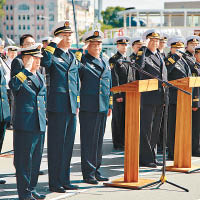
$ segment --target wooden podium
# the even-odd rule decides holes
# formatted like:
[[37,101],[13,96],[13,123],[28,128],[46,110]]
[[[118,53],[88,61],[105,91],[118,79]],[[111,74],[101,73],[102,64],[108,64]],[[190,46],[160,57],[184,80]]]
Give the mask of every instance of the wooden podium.
[[138,189],[142,186],[153,182],[156,180],[143,179],[139,178],[139,154],[140,132],[140,93],[149,91],[158,90],[158,80],[154,79],[135,81],[131,83],[125,84],[112,88],[111,91],[116,92],[126,92],[126,97],[125,120],[125,148],[124,171],[124,178],[120,178],[108,183],[104,183],[105,186],[120,187]]
[[[175,142],[174,149],[174,165],[172,166],[167,166],[166,169],[168,171],[185,172],[189,172],[199,168],[200,170],[200,166],[192,166],[191,164],[192,150],[192,96],[184,93],[179,90],[178,91],[177,99],[176,120]],[[185,78],[179,79],[169,82],[176,86],[189,92],[192,93],[192,88],[195,87],[200,87],[200,77],[189,77]]]

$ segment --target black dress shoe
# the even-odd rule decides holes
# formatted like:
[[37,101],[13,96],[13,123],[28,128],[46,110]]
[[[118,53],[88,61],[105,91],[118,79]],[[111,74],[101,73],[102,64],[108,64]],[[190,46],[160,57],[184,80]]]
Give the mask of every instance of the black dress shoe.
[[66,192],[64,188],[62,187],[49,187],[49,189],[51,192],[64,193]]
[[140,163],[140,166],[143,167],[157,168],[157,165],[156,164],[152,162],[153,163]]
[[155,164],[158,166],[163,166],[163,162],[157,161],[156,159]]
[[39,175],[45,175],[45,172],[43,171],[39,171]]
[[78,190],[80,188],[76,185],[72,185],[71,184],[67,185],[63,185],[63,188],[66,190]]
[[83,182],[90,184],[98,184],[98,181],[96,179],[92,178],[87,178],[82,180],[85,181]]
[[0,184],[5,184],[7,182],[3,179],[0,179]]
[[36,192],[32,192],[32,196],[36,199],[38,200],[42,200],[46,198],[46,195],[40,194]]
[[96,175],[95,178],[99,181],[108,181],[109,179],[100,175]]

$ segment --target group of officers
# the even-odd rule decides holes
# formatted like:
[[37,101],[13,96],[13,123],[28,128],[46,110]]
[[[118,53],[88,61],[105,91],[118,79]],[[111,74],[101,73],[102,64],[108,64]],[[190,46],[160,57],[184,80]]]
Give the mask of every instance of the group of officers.
[[[14,166],[16,170],[17,189],[20,200],[26,200],[45,199],[45,195],[39,194],[36,190],[45,137],[46,125],[48,119],[47,133],[48,157],[49,190],[53,192],[63,193],[67,190],[77,190],[78,186],[70,184],[70,166],[76,129],[77,115],[79,115],[81,142],[81,165],[84,183],[93,184],[98,184],[99,181],[106,181],[109,179],[101,175],[100,169],[102,158],[102,148],[107,116],[111,115],[112,103],[112,96],[110,90],[112,86],[111,71],[108,61],[101,55],[103,34],[100,30],[95,30],[85,33],[83,40],[86,45],[80,50],[76,52],[76,56],[70,49],[72,41],[72,31],[70,21],[65,21],[56,25],[53,32],[54,37],[51,42],[43,48],[41,43],[36,43],[32,35],[26,34],[20,38],[20,54],[12,61],[11,66],[9,86],[14,97],[13,131],[14,137],[13,141],[14,149]],[[10,112],[7,94],[5,75],[6,74],[1,63],[0,71],[1,85],[0,112],[1,127],[10,120]],[[47,95],[45,79],[42,73],[44,67],[49,78],[48,95]],[[0,183],[6,183],[2,179]],[[87,52],[83,52],[87,47]],[[2,63],[5,61],[1,58]],[[46,112],[48,116],[46,119]]]
[[[47,132],[48,158],[49,190],[53,192],[63,193],[67,190],[77,190],[78,186],[70,184],[70,166],[76,130],[77,115],[79,114],[81,147],[81,166],[84,183],[92,184],[98,184],[98,181],[108,181],[108,178],[101,175],[100,168],[102,160],[102,147],[107,117],[112,113],[112,128],[113,144],[115,149],[123,150],[124,146],[125,114],[125,93],[110,93],[111,87],[138,80],[151,79],[146,75],[138,72],[135,68],[140,68],[165,81],[191,76],[200,76],[200,46],[198,46],[200,40],[198,36],[191,36],[187,38],[177,37],[168,38],[154,29],[147,30],[142,37],[129,38],[123,35],[114,39],[117,45],[117,53],[108,60],[102,55],[102,47],[103,33],[97,29],[84,33],[83,40],[85,45],[74,54],[70,49],[72,41],[72,31],[70,21],[60,22],[54,29],[52,40],[46,44],[36,43],[32,35],[26,34],[20,38],[20,54],[12,60],[10,70],[10,79],[8,84],[14,98],[13,115],[12,120],[14,139],[14,164],[16,171],[17,189],[20,200],[26,200],[45,199],[45,195],[37,193],[36,189],[43,150],[47,118],[48,120]],[[160,164],[156,159],[156,148],[160,136],[164,105],[164,92],[163,85],[159,82],[159,90],[142,93],[141,98],[141,109],[140,166],[155,167]],[[1,135],[4,136],[6,127],[10,119],[10,111],[7,93],[6,72],[3,66],[4,59],[0,58],[1,65],[0,70],[0,123]],[[168,159],[173,159],[176,115],[176,101],[177,91],[170,88],[170,98],[168,128]],[[199,140],[200,128],[198,121],[200,113],[199,109],[199,88],[195,88],[193,92],[193,155],[200,156]],[[127,58],[127,49],[129,43],[132,47],[132,54]],[[171,52],[167,56],[164,51],[167,42]],[[130,64],[121,62],[121,60],[128,60],[134,63],[134,67]],[[177,49],[184,51],[186,44],[186,52],[179,53]],[[47,74],[48,81],[44,79],[43,73]],[[0,183],[6,183],[2,179]]]
[[[164,81],[169,81],[191,76],[200,76],[200,37],[196,35],[192,35],[185,38],[178,36],[169,37],[166,33],[161,33],[155,29],[145,31],[142,37],[135,37],[131,39],[125,36],[116,37],[115,41],[117,45],[117,53],[110,58],[109,61],[111,67],[112,81],[112,86],[116,86],[137,80],[151,79],[151,77],[134,68],[139,68]],[[165,104],[164,99],[164,88],[161,82],[159,81],[158,90],[149,92],[145,92],[141,94],[140,136],[140,166],[151,167],[155,168],[163,164],[156,159],[157,150],[157,146],[161,147],[163,132],[163,114]],[[113,94],[112,130],[113,142],[113,147],[118,150],[124,150],[125,114],[125,94],[120,92]],[[167,138],[168,156],[168,160],[174,160],[174,148],[176,121],[177,89],[170,87],[169,90],[169,100],[168,123]],[[192,155],[200,157],[200,108],[200,88],[193,88],[192,113]],[[127,48],[129,44],[132,48],[132,54],[127,57]],[[123,62],[123,60],[131,62]]]

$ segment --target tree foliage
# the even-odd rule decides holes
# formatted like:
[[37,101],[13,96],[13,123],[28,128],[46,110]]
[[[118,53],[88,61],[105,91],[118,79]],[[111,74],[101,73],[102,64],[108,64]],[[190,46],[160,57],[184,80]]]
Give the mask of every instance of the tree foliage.
[[102,11],[103,21],[104,24],[109,25],[115,28],[116,27],[122,27],[123,25],[123,16],[119,16],[118,13],[120,11],[126,10],[125,9],[125,8],[117,6],[118,7],[106,7],[108,8],[104,11]]
[[0,0],[0,19],[4,14],[3,6],[5,5],[6,1],[7,0]]

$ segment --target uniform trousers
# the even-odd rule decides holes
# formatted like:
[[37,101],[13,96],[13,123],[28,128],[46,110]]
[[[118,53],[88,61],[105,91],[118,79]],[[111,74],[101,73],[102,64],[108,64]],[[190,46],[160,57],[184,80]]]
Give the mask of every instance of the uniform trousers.
[[112,135],[113,143],[114,147],[122,147],[124,146],[125,134],[125,102],[118,102],[114,101],[112,113]]
[[141,107],[141,111],[140,130],[140,163],[142,164],[146,164],[155,162],[156,156],[155,148],[158,141],[159,137],[160,130],[162,117],[163,113],[163,105],[154,105],[142,104]]
[[81,165],[83,177],[84,179],[93,178],[94,178],[95,174],[101,175],[100,174],[99,169],[101,165],[102,159],[102,151],[103,139],[105,131],[107,117],[107,113],[94,112],[80,111],[79,115],[80,123],[80,127],[81,147]]
[[37,131],[27,132],[29,131],[14,130],[14,165],[16,169],[17,188],[19,197],[19,199],[23,199],[31,196],[31,192],[34,191],[38,180],[39,170],[43,151],[45,135],[44,132]]
[[200,109],[199,107],[197,111],[192,111],[192,152],[195,153],[200,153]]
[[168,157],[173,158],[174,156],[174,152],[175,136],[176,120],[176,104],[169,104],[168,115],[168,126],[167,139],[168,153]]
[[61,187],[61,186],[70,184],[70,165],[72,154],[75,136],[76,128],[76,115],[71,113],[71,112],[66,113],[56,112],[48,112],[48,161],[49,183],[49,187]]
[[5,133],[7,125],[7,122],[3,121],[1,122],[0,123],[0,154],[2,149]]

